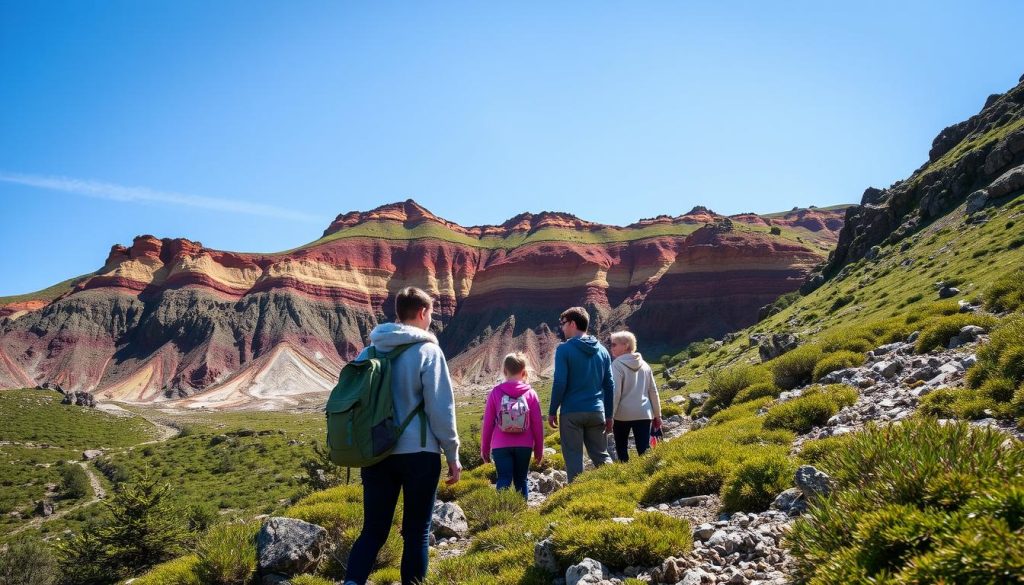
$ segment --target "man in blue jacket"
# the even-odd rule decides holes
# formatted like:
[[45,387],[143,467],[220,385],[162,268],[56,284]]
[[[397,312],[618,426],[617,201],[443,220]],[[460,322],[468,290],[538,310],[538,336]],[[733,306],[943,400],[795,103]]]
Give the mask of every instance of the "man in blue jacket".
[[583,307],[571,307],[560,315],[560,327],[566,341],[555,350],[555,365],[551,403],[549,410],[549,423],[552,428],[559,428],[558,412],[561,407],[561,423],[560,440],[568,478],[570,482],[583,470],[583,445],[596,467],[612,461],[607,449],[606,433],[611,432],[614,383],[611,370],[611,357],[594,336],[587,334],[589,315]]

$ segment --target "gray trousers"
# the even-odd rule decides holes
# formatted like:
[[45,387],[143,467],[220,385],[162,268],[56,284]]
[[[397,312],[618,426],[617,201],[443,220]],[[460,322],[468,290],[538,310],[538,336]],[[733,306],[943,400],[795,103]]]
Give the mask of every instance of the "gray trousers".
[[605,420],[603,412],[574,412],[562,414],[560,418],[560,442],[565,463],[569,483],[583,471],[583,447],[585,446],[590,458],[597,467],[611,462],[605,430]]

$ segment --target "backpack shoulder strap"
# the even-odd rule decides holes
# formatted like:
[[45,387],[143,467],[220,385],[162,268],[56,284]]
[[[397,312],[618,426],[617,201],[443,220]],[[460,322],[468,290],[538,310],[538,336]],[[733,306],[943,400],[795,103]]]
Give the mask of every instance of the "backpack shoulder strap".
[[[425,405],[422,400],[418,406],[409,413],[398,429],[398,434],[401,435],[413,420],[413,418],[418,416],[420,420],[420,433],[421,447],[426,447],[426,424]],[[388,352],[379,356],[387,359],[393,361],[409,348],[427,343],[427,339],[415,342],[400,345]],[[371,349],[376,356],[376,348],[371,348]]]

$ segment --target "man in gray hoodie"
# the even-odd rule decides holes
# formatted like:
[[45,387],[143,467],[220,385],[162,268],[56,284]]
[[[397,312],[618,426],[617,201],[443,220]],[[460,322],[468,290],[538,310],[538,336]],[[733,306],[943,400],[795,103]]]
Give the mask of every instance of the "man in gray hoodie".
[[[459,480],[461,469],[453,392],[446,361],[435,336],[428,331],[431,322],[433,301],[423,290],[408,286],[397,294],[395,304],[397,322],[378,325],[370,334],[370,341],[378,351],[387,352],[405,344],[418,344],[403,352],[392,364],[391,390],[393,394],[396,420],[402,421],[422,403],[425,415],[414,419],[401,435],[392,454],[377,464],[362,469],[364,517],[362,531],[350,550],[345,584],[361,585],[366,582],[378,554],[389,534],[400,491],[403,495],[401,578],[403,585],[422,582],[427,572],[429,537],[434,503],[441,469],[441,451],[446,457],[449,475],[446,483],[453,484]],[[421,425],[426,425],[426,442],[421,434]],[[365,358],[368,350],[364,349],[356,360]]]

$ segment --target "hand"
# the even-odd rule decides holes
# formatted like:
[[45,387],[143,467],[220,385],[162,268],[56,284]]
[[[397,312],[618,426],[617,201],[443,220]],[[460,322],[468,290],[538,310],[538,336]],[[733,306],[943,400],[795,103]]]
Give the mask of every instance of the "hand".
[[448,477],[445,482],[448,485],[452,485],[458,482],[461,475],[462,467],[459,461],[448,462]]
[[488,455],[481,454],[481,458],[484,464],[485,463],[490,463],[491,461],[491,457]]
[[542,464],[544,459],[543,455],[541,455],[536,457],[535,456],[534,462],[535,460],[535,465],[539,465]]
[[555,415],[551,415],[548,417],[548,421],[551,428],[558,428],[558,418],[557,414]]
[[662,418],[660,417],[655,417],[653,420],[653,428],[657,429],[662,427]]
[[605,432],[608,433],[612,433],[613,429],[614,422],[613,419],[607,419],[605,423]]

